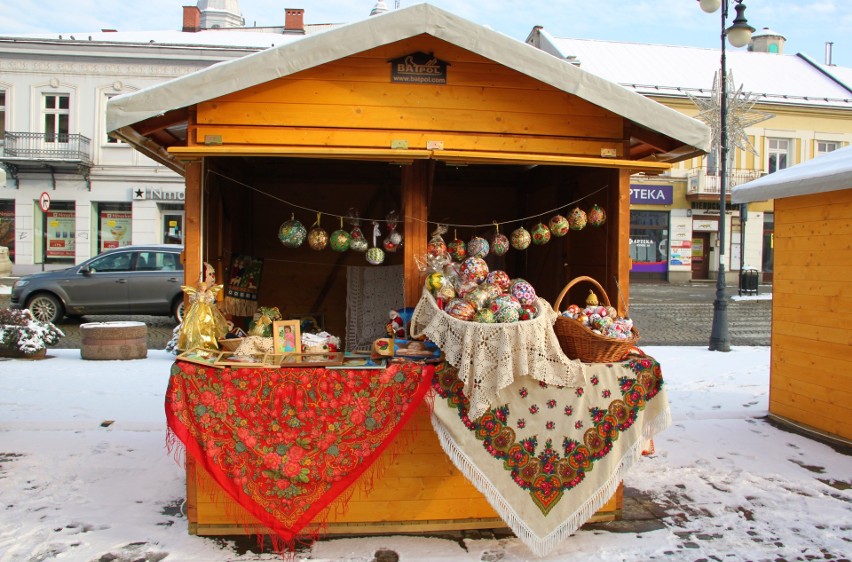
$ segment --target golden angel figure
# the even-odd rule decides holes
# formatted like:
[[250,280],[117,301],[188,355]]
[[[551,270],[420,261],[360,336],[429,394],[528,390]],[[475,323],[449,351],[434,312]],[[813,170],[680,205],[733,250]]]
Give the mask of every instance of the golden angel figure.
[[197,288],[182,285],[181,289],[189,296],[190,304],[184,316],[180,329],[177,348],[184,351],[198,347],[209,349],[219,349],[218,340],[226,335],[228,330],[227,321],[216,305],[216,296],[223,288],[223,284],[215,285],[215,272],[210,264],[204,263],[204,271]]

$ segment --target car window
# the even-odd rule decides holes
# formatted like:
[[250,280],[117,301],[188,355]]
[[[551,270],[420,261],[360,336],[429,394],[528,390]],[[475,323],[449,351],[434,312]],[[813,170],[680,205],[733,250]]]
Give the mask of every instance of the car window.
[[127,252],[105,255],[95,259],[88,265],[89,269],[94,272],[106,272],[129,271],[131,263],[131,253]]
[[136,271],[174,271],[182,269],[177,255],[173,253],[152,251],[142,251],[137,254]]

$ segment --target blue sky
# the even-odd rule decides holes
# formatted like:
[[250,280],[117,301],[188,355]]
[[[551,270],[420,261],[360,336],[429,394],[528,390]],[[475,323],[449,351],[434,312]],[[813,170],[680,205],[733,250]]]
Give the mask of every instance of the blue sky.
[[[525,38],[535,25],[541,25],[553,36],[718,48],[722,15],[703,13],[695,0],[432,0],[432,4],[521,40]],[[47,32],[70,33],[113,28],[125,31],[176,29],[182,24],[182,5],[190,5],[194,0],[147,0],[140,2],[126,2],[117,0],[0,0],[0,35]],[[787,37],[786,54],[804,53],[822,63],[825,59],[825,42],[833,42],[833,63],[852,68],[852,0],[747,0],[746,16],[752,26],[758,29],[767,27]],[[305,8],[305,23],[333,23],[350,22],[367,16],[376,2],[371,0],[240,0],[241,10],[248,24],[279,25],[283,22],[285,8]],[[402,8],[416,2],[401,0]],[[393,9],[394,0],[385,3]]]

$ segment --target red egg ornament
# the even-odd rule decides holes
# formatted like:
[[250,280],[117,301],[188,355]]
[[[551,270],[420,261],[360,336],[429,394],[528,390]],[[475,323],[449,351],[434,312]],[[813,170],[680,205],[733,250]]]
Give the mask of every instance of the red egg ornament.
[[605,222],[606,218],[606,213],[599,205],[595,204],[589,211],[587,216],[588,222],[591,226],[598,227],[602,226]]

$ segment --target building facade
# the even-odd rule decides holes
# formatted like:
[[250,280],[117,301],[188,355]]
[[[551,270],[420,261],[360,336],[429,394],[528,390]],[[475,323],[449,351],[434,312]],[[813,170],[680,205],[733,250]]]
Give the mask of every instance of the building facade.
[[[758,269],[764,282],[773,281],[774,212],[772,200],[741,205],[730,204],[730,188],[852,144],[852,69],[819,63],[803,54],[784,55],[784,37],[768,28],[754,34],[748,50],[727,49],[729,137],[728,189],[724,215],[720,214],[719,158],[713,153],[679,162],[668,173],[657,176],[635,175],[631,192],[631,254],[633,261],[631,280],[653,279],[680,282],[717,278],[720,246],[719,223],[724,219],[727,231],[724,258],[729,283],[735,283],[742,269]],[[557,38],[537,26],[527,38],[527,42],[571,63],[661,103],[677,111],[705,121],[718,134],[719,124],[718,91],[719,51],[712,49]]]

